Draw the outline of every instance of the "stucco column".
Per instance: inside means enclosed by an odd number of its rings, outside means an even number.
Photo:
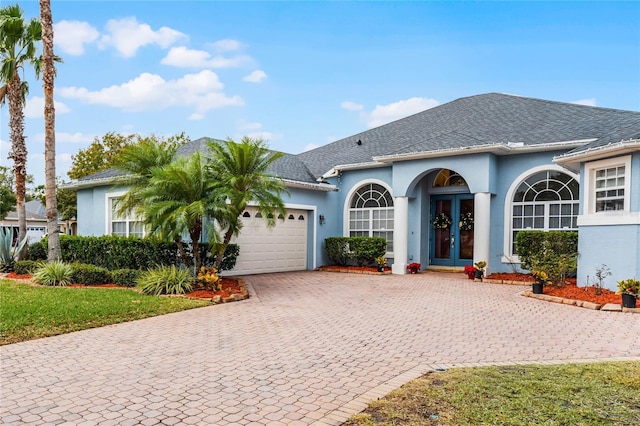
[[[406,269],[408,254],[408,197],[400,196],[398,197],[394,197],[394,234],[393,238],[394,262],[392,266],[392,274],[406,274]]]
[[[489,269],[490,226],[490,208],[491,194],[486,192],[474,193],[474,239],[473,260],[474,262],[485,261],[487,262],[487,272]]]

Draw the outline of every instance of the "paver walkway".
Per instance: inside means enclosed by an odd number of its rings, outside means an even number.
[[[401,276],[376,276],[315,272],[304,272],[250,276],[247,280],[255,290],[252,299],[6,346],[0,348],[0,424],[146,425],[161,424],[257,425],[338,424],[387,392],[433,368],[464,365],[609,359],[640,359],[640,315],[601,312],[545,302],[518,295],[525,287],[474,283],[456,274],[427,273]]]

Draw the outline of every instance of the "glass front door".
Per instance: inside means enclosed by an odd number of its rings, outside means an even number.
[[[463,266],[472,264],[474,232],[473,227],[473,217],[474,203],[472,194],[459,194],[455,195],[431,195],[431,213],[430,264],[442,266]]]

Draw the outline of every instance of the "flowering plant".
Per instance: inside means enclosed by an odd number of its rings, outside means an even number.
[[[627,280],[618,281],[618,290],[615,292],[618,294],[629,294],[633,295],[637,297],[640,295],[640,280],[632,279],[625,279]]]
[[[220,278],[217,274],[218,270],[213,267],[208,267],[202,266],[199,271],[197,276],[197,280],[199,284],[208,289],[219,290],[219,284]]]
[[[436,216],[432,224],[433,228],[436,229],[449,229],[452,223],[452,221],[450,217],[445,213],[441,213],[437,215]]]
[[[460,215],[460,217],[459,226],[460,230],[467,231],[473,230],[474,224],[474,220],[473,213],[469,212],[468,213],[464,213]]]
[[[380,256],[380,257],[375,258],[375,262],[379,267],[383,267],[387,265],[387,260],[384,256]]]
[[[531,274],[536,281],[538,283],[547,284],[551,281],[549,281],[547,273],[544,271],[533,270],[532,269]]]
[[[421,267],[421,264],[416,262],[415,262],[408,264],[406,268],[412,273],[417,273],[417,271],[419,271]]]
[[[477,262],[473,265],[479,270],[484,271],[484,269],[487,265],[486,261],[480,261],[478,262]]]
[[[472,265],[466,265],[464,268],[464,272],[468,277],[468,279],[473,279],[475,278],[476,268]]]

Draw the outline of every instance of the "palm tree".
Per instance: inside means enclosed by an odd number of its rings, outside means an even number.
[[[45,131],[45,198],[48,240],[48,260],[51,262],[61,260],[61,251],[58,227],[57,198],[56,187],[55,158],[55,112],[53,94],[55,73],[53,43],[53,27],[50,0],[40,0],[40,6],[42,33],[43,51],[42,58],[43,84],[45,103],[44,109]]]
[[[210,226],[206,233],[214,236],[213,223],[204,219],[217,215],[215,211],[218,205],[209,202],[216,184],[207,174],[206,163],[198,152],[187,158],[179,158],[162,168],[155,168],[145,187],[138,194],[140,198],[136,210],[151,234],[163,240],[171,240],[177,242],[184,260],[186,256],[182,242],[182,233],[187,232],[192,243],[194,272],[199,271],[201,264],[199,241],[205,232],[205,227]]]
[[[268,173],[268,169],[273,162],[282,157],[282,153],[269,150],[263,141],[244,137],[239,144],[230,139],[225,143],[210,142],[209,147],[213,153],[208,167],[215,185],[215,189],[212,194],[216,197],[211,203],[218,206],[213,216],[224,231],[224,236],[217,250],[217,258],[214,264],[215,268],[219,269],[225,251],[233,236],[239,234],[242,226],[240,216],[250,202],[255,202],[262,215],[267,221],[268,226],[275,226],[275,211],[284,215],[285,210],[281,195],[288,192],[282,180]]]
[[[27,153],[24,136],[24,113],[23,108],[28,90],[28,85],[26,81],[22,81],[20,73],[28,63],[33,65],[38,77],[40,69],[40,63],[36,53],[36,43],[41,40],[42,31],[40,22],[34,18],[27,24],[24,19],[21,8],[17,4],[4,7],[0,9],[0,58],[2,62],[0,69],[0,80],[3,84],[0,88],[0,104],[4,104],[5,100],[8,99],[9,109],[9,122],[12,146],[9,158],[13,160],[14,165],[19,233],[18,237],[20,240],[26,236],[26,213],[25,208],[26,186],[26,169]],[[22,252],[17,258],[22,258]]]

